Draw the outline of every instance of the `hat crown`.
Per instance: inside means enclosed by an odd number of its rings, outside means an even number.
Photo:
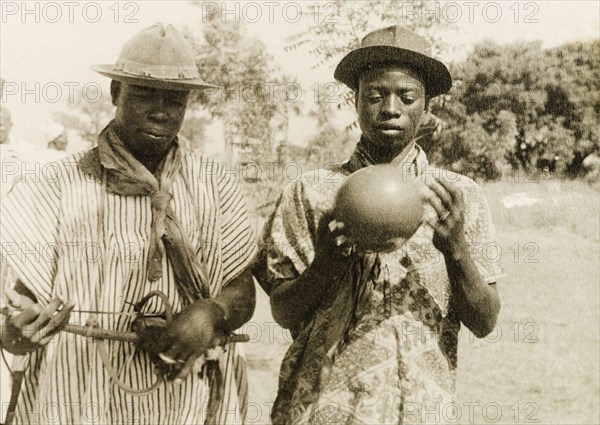
[[[374,31],[366,35],[362,40],[361,47],[382,46],[390,46],[413,51],[431,57],[432,53],[432,46],[425,38],[407,29],[400,26],[392,26]]]
[[[393,64],[410,67],[417,70],[424,78],[425,88],[428,96],[432,97],[447,92],[452,87],[452,79],[448,69],[443,63],[432,57],[432,45],[423,37],[401,26],[392,26],[377,30],[368,34],[362,39],[360,47],[349,52],[339,63],[334,73],[335,78],[354,90],[358,89],[360,75],[367,70],[377,66]]]
[[[196,66],[194,53],[192,47],[178,31],[172,25],[158,23],[143,30],[130,39],[123,47],[113,69],[117,71],[122,71],[132,75],[169,79],[186,79],[201,78]]]

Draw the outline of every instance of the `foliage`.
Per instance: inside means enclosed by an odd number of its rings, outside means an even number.
[[[289,39],[291,50],[308,47],[310,54],[315,57],[316,61],[313,67],[332,66],[339,61],[343,55],[358,47],[363,36],[374,29],[389,25],[400,24],[427,37],[431,41],[434,48],[434,55],[444,48],[444,42],[439,32],[439,28],[448,26],[447,21],[438,19],[435,13],[425,13],[431,9],[431,4],[424,0],[409,3],[399,0],[372,0],[367,3],[360,1],[334,0],[323,5],[319,8],[312,7],[312,14],[321,14],[312,20],[313,24],[300,31]],[[445,2],[437,2],[436,8]],[[326,14],[327,18],[323,19]]]
[[[197,65],[203,78],[220,88],[194,93],[192,101],[198,107],[209,111],[212,117],[223,121],[226,141],[230,150],[234,147],[251,152],[250,156],[254,158],[274,155],[274,140],[275,134],[272,122],[277,114],[286,113],[285,100],[280,90],[283,82],[274,77],[276,70],[272,64],[272,58],[268,53],[265,45],[260,40],[248,36],[243,22],[226,20],[220,12],[209,15],[202,27],[204,41],[200,42],[190,37],[197,53]],[[232,159],[230,151],[228,159]]]
[[[331,163],[339,164],[349,157],[356,141],[351,141],[347,136],[347,132],[341,131],[339,126],[335,125],[335,110],[333,110],[332,105],[320,98],[309,115],[317,122],[318,133],[309,140],[305,160],[312,167],[317,166],[321,168]]]
[[[597,122],[600,116],[600,42],[571,44],[543,51],[539,42],[501,46],[488,41],[478,45],[465,62],[454,68],[455,85],[444,103],[433,111],[446,121],[447,129],[433,147],[432,157],[439,163],[487,179],[497,179],[508,166],[529,171],[542,170],[559,175],[576,175],[582,172],[582,161],[587,155],[600,150]]]

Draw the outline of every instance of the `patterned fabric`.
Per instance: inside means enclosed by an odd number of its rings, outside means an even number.
[[[100,180],[84,172],[78,164],[85,154],[79,153],[56,162],[43,179],[31,178],[15,186],[3,205],[0,226],[3,257],[43,305],[56,297],[73,300],[79,310],[133,313],[133,304],[153,289],[163,291],[176,312],[182,308],[184,301],[177,288],[173,264],[165,255],[161,259],[161,279],[149,281],[147,264],[153,231],[152,200],[150,196],[124,196],[104,190]],[[60,334],[48,346],[31,354],[17,411],[17,423],[106,424],[120,423],[155,424],[204,424],[210,387],[202,375],[191,375],[180,385],[163,382],[155,393],[138,397],[125,393],[112,383],[97,354],[94,343],[82,337]],[[256,249],[244,202],[235,180],[228,175],[223,167],[204,157],[181,151],[180,156],[181,165],[172,177],[170,206],[180,222],[185,236],[206,268],[208,292],[212,298],[252,262]],[[242,423],[245,417],[247,402],[247,385],[245,361],[241,346],[229,346],[220,363],[224,378],[224,398],[218,417],[218,423]],[[149,356],[131,344],[112,341],[104,343],[121,380],[136,388],[148,388],[156,379]],[[131,330],[132,315],[98,315],[99,325],[106,329]],[[148,314],[163,312],[163,305],[154,297],[145,308]],[[89,317],[84,313],[73,313],[70,322],[84,325]]]
[[[454,400],[457,345],[460,324],[453,306],[453,295],[442,254],[432,245],[433,230],[425,224],[397,250],[389,253],[361,255],[337,282],[332,282],[329,291],[311,319],[291,332],[295,338],[284,358],[280,373],[279,390],[272,414],[273,424],[356,424],[375,423],[402,424],[427,422],[427,412],[446,407]],[[269,293],[281,282],[298,278],[312,261],[316,227],[323,213],[331,209],[336,192],[347,176],[372,162],[360,142],[352,158],[341,167],[322,171],[288,186],[281,196],[263,234],[259,258],[254,270],[263,288]],[[441,173],[463,191],[467,207],[465,229],[472,248],[472,256],[486,282],[495,282],[503,274],[496,257],[491,259],[482,248],[495,244],[495,234],[487,204],[479,186],[465,176],[428,167],[424,152],[417,146],[403,158],[394,161],[400,169],[422,178],[431,173]],[[338,330],[348,316],[348,310],[353,312],[343,333]],[[436,214],[430,206],[426,206],[426,214]]]

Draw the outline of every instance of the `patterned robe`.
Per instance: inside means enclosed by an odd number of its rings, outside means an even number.
[[[272,413],[273,424],[396,424],[423,423],[432,418],[431,412],[437,409],[441,418],[451,414],[441,410],[451,408],[455,398],[455,374],[457,363],[457,345],[460,323],[453,305],[454,293],[449,280],[443,255],[432,244],[433,229],[425,223],[394,252],[358,256],[350,269],[337,282],[331,282],[329,290],[312,317],[291,333],[295,338],[284,358],[281,368],[278,394]],[[373,163],[361,142],[349,162],[339,167],[314,173],[286,187],[264,231],[254,272],[268,294],[281,282],[298,278],[313,260],[317,225],[324,212],[332,208],[336,192],[347,176],[358,169]],[[466,206],[465,229],[472,256],[485,281],[492,284],[501,276],[502,270],[494,253],[497,246],[489,209],[480,187],[468,177],[429,167],[422,149],[416,146],[404,159],[397,162],[399,170],[409,171],[418,179],[434,172],[455,183],[463,192]],[[427,204],[425,214],[436,214]]]

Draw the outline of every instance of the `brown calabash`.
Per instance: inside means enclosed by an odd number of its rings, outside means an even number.
[[[334,206],[334,217],[345,224],[345,231],[362,249],[372,249],[381,245],[393,238],[401,238],[408,239],[413,235],[421,224],[424,211],[423,202],[420,189],[420,184],[414,175],[405,174],[400,167],[388,164],[366,167],[350,175],[342,185],[337,193]]]

